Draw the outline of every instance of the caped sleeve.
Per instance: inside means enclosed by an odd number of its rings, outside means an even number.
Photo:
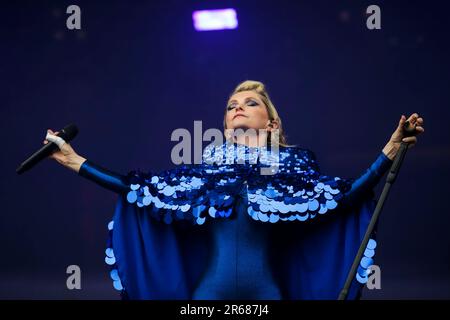
[[[187,220],[195,224],[202,225],[205,221],[207,216],[214,216],[226,217],[230,216],[238,187],[242,183],[244,168],[223,165],[203,164],[181,165],[175,168],[158,173],[133,171],[128,174],[130,181],[130,189],[126,196],[127,202],[140,208],[147,207],[151,210],[151,216],[156,219],[168,224],[175,220]]]
[[[284,221],[305,221],[316,217],[336,208],[346,192],[350,190],[352,179],[346,179],[335,176],[325,175],[321,173],[314,153],[307,149],[295,148],[288,148],[279,152],[279,165],[273,175],[263,175],[256,172],[252,176],[248,186],[249,214],[256,220],[273,222]],[[259,166],[254,169],[259,170]]]
[[[208,216],[214,216],[227,217],[231,215],[237,187],[241,183],[245,168],[238,166],[207,164],[186,164],[180,165],[175,168],[158,172],[143,172],[139,170],[129,171],[127,175],[122,175],[100,166],[91,161],[87,160],[80,166],[79,175],[84,177],[107,189],[126,196],[127,202],[140,208],[148,207],[151,213],[151,217],[159,221],[169,224],[176,220],[183,220],[198,224],[203,224]]]
[[[281,221],[305,221],[346,206],[350,206],[363,199],[366,193],[370,193],[393,162],[382,153],[377,158],[364,173],[357,179],[324,174],[320,170],[316,156],[310,149],[290,148],[280,152],[280,166],[273,175],[261,175],[256,172],[252,175],[248,190],[249,207],[248,212],[255,220],[274,222]]]
[[[365,195],[372,193],[373,189],[379,182],[383,176],[389,169],[393,162],[381,151],[377,156],[377,157],[363,173],[357,178],[343,178],[347,186],[341,189],[343,195],[338,197],[338,202],[341,207],[355,204],[363,199]],[[320,180],[327,176],[323,175],[320,170],[315,154],[311,151],[307,149],[307,162],[309,167],[318,174]]]

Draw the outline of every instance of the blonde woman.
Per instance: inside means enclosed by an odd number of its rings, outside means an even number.
[[[346,179],[322,174],[313,152],[306,148],[288,145],[280,117],[262,82],[246,80],[237,86],[227,101],[224,118],[225,143],[205,150],[202,164],[184,165],[158,173],[132,171],[125,175],[118,174],[103,168],[79,155],[66,143],[51,157],[66,167],[110,190],[119,194],[113,220],[108,225],[110,234],[105,260],[111,267],[110,273],[115,288],[121,292],[123,299],[336,299],[345,279],[374,209],[374,188],[391,165],[402,141],[415,145],[419,134],[423,132],[423,120],[416,112],[407,119],[402,115],[392,136],[367,170],[358,179]],[[359,297],[375,252],[375,233],[367,246],[366,252],[348,295],[349,300]],[[407,120],[416,128],[416,136],[405,137],[402,127]],[[260,169],[275,164],[278,169],[274,175],[262,175]],[[54,131],[48,130],[48,141],[54,138]],[[252,129],[253,134],[241,134]],[[221,157],[227,161],[215,161]]]

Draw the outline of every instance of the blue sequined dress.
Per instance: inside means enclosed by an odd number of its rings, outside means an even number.
[[[123,298],[138,299],[336,299],[347,275],[374,209],[375,203],[373,189],[393,162],[381,153],[367,170],[357,179],[344,179],[321,174],[314,154],[309,150],[296,147],[280,147],[278,151],[226,143],[205,149],[202,164],[184,165],[158,173],[131,171],[125,176],[100,167],[87,159],[82,165],[79,174],[119,194],[113,220],[108,225],[110,235],[108,242],[105,261],[112,267],[110,273],[115,288],[121,291]],[[368,245],[349,293],[349,299],[358,298],[363,284],[367,281],[368,268],[373,264],[376,243],[374,234]]]

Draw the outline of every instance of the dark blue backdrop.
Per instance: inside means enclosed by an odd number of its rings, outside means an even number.
[[[1,202],[0,225],[0,298],[119,298],[112,286],[104,260],[104,246],[107,233],[106,225],[112,216],[116,196],[85,180],[54,162],[46,161],[22,176],[15,175],[16,166],[41,144],[47,128],[59,129],[71,121],[79,125],[80,133],[72,145],[82,155],[109,168],[123,173],[136,168],[158,170],[170,168],[171,132],[177,128],[193,129],[193,120],[203,120],[203,128],[220,128],[227,96],[238,82],[248,79],[264,81],[284,122],[290,142],[314,150],[323,172],[338,176],[356,177],[366,169],[379,153],[395,128],[401,114],[419,113],[424,117],[426,131],[415,148],[411,149],[382,214],[379,231],[380,244],[376,261],[382,271],[382,290],[364,291],[364,298],[450,298],[448,182],[450,178],[449,111],[449,47],[448,8],[444,1],[377,1],[382,13],[382,30],[370,31],[365,26],[367,1],[170,1],[2,1],[1,6],[0,96],[2,149],[0,179]],[[231,31],[195,32],[190,15],[194,9],[236,7],[240,28]],[[66,7],[71,4],[80,5],[82,12],[82,31],[66,30]],[[67,291],[65,269],[70,264],[80,265],[82,272],[82,290]]]

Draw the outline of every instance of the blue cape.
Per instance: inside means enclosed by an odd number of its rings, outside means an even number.
[[[374,193],[371,189],[361,198],[351,204],[341,205],[354,180],[322,175],[311,151],[295,147],[281,147],[275,152],[260,148],[256,150],[256,158],[252,148],[233,145],[225,144],[205,150],[202,164],[184,165],[157,174],[133,171],[129,173],[130,192],[118,198],[113,220],[107,225],[110,231],[105,260],[111,267],[110,273],[115,288],[121,291],[124,299],[191,299],[193,291],[206,267],[210,243],[210,233],[209,222],[213,219],[229,219],[235,202],[236,191],[245,181],[248,186],[248,218],[265,223],[272,223],[275,227],[275,235],[269,249],[271,253],[271,267],[284,299],[337,299],[347,276],[375,207]],[[376,241],[371,239],[349,292],[348,299],[359,298],[363,284],[367,282],[368,268],[372,265]],[[261,169],[270,168],[274,174],[261,174]]]

